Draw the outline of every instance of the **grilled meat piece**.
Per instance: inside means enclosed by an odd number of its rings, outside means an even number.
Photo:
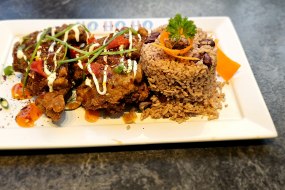
[[[65,105],[64,95],[62,95],[66,93],[64,90],[63,92],[59,91],[56,91],[52,92],[48,92],[41,95],[36,98],[36,104],[46,115],[48,117],[52,119],[52,121],[58,121],[61,117],[62,112],[64,111]]]

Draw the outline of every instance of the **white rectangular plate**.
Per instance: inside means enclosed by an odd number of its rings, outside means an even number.
[[[115,119],[100,119],[95,123],[89,123],[85,121],[83,108],[70,112],[66,112],[62,120],[56,124],[52,123],[49,119],[43,116],[37,121],[35,127],[31,128],[22,128],[17,125],[15,121],[15,116],[24,105],[26,101],[16,101],[11,98],[11,87],[20,79],[14,76],[10,77],[5,81],[1,77],[0,90],[0,96],[7,98],[10,104],[9,110],[4,110],[0,111],[0,149],[16,149],[49,148],[86,147],[142,144],[165,143],[209,141],[252,139],[271,138],[276,137],[277,133],[262,96],[256,82],[236,32],[229,18],[225,17],[198,17],[200,18],[190,18],[195,21],[196,25],[206,31],[212,33],[219,39],[219,43],[224,52],[234,60],[241,64],[241,67],[229,83],[223,90],[226,95],[226,104],[229,105],[221,110],[219,119],[210,121],[200,117],[192,118],[188,121],[181,124],[165,119],[147,119],[143,121],[137,120],[137,122],[128,126],[123,122],[121,118]],[[84,23],[93,33],[105,33],[118,27],[119,28],[125,25],[136,27],[140,24],[147,28],[151,29],[163,24],[167,24],[168,19],[98,19],[64,20],[22,20],[0,21],[0,72],[2,73],[4,67],[12,64],[12,58],[11,54],[14,42],[21,36],[37,30],[41,30],[51,26],[57,26],[66,23]]]

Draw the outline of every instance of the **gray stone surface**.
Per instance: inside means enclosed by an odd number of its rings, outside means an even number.
[[[120,1],[96,1],[86,0],[78,1],[66,0],[62,1],[56,0],[43,1],[29,0],[0,0],[0,19],[49,18],[88,18],[171,17],[178,12],[188,16],[228,16],[232,19],[264,98],[280,136],[273,140],[179,144],[80,149],[58,150],[18,151],[0,151],[0,189],[138,189],[277,189],[284,189],[285,185],[285,97],[285,62],[285,21],[285,0],[259,0],[185,1],[180,0],[170,1],[155,1],[151,0],[143,1],[132,1],[128,0]]]

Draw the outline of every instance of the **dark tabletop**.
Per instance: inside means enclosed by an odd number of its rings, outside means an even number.
[[[217,142],[135,146],[96,148],[48,150],[0,151],[0,189],[143,189],[279,189],[284,189],[285,185],[285,49],[285,0],[249,0],[195,1],[185,0],[159,1],[149,0],[145,1],[117,0],[108,1],[74,0],[49,0],[45,1],[27,0],[0,0],[0,19],[55,18],[118,18],[141,17],[171,17],[177,13],[181,13],[186,16],[228,16],[232,19],[258,84],[279,134],[279,138],[268,140]]]

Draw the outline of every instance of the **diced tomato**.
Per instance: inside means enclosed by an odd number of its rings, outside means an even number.
[[[47,76],[43,69],[43,61],[41,60],[35,60],[37,61],[33,61],[30,67],[30,69],[36,72],[42,76],[46,78],[47,78]]]
[[[119,47],[120,45],[124,45],[126,48],[129,44],[129,40],[125,38],[123,37],[125,36],[120,35],[122,36],[119,36],[112,41],[110,43],[107,47],[107,49],[111,49]]]
[[[102,64],[95,63],[91,63],[91,68],[93,73],[98,77],[100,76],[104,67]]]
[[[91,34],[91,35],[87,40],[87,44],[96,43],[97,41],[94,35],[95,34]]]
[[[70,49],[70,57],[72,58],[76,58],[76,54],[78,54],[78,52],[72,49]]]

